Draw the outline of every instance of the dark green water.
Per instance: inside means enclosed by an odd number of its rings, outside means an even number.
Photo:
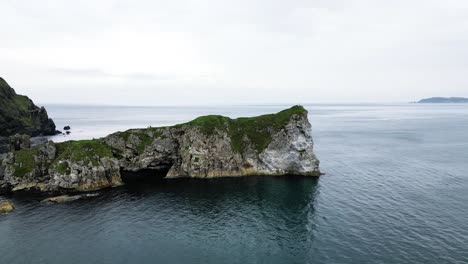
[[[18,196],[10,197],[18,208],[15,212],[0,217],[0,263],[300,263],[468,263],[468,106],[458,105],[319,105],[308,107],[313,128],[317,154],[321,161],[322,170],[328,174],[319,179],[299,177],[258,177],[192,180],[150,181],[132,183],[120,188],[100,192],[100,196],[58,205],[38,204],[40,197]],[[49,111],[60,122],[71,124],[76,133],[74,137],[90,137],[119,126],[143,126],[178,122],[206,112],[232,115],[254,115],[279,110],[282,106],[180,109],[176,108],[90,108],[51,106]],[[96,125],[91,133],[87,126],[94,121]]]

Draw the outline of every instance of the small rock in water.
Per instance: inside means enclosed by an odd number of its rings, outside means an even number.
[[[70,131],[66,131],[66,133],[68,136],[71,132]]]
[[[70,126],[65,126],[63,129],[66,131],[70,130],[71,129]]]
[[[14,206],[13,205],[10,201],[4,200],[0,200],[0,213],[6,213],[10,212],[14,210]]]

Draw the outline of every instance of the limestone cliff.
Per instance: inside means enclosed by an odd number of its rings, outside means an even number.
[[[3,186],[8,185],[12,191],[30,189],[45,191],[60,191],[64,190],[89,191],[122,184],[122,173],[144,171],[167,172],[166,178],[186,177],[201,178],[254,175],[288,175],[320,176],[319,162],[314,153],[311,126],[307,118],[307,112],[302,106],[295,106],[278,113],[249,118],[232,119],[222,116],[204,116],[184,124],[168,127],[134,129],[123,132],[118,132],[98,140],[72,141],[56,144],[51,142],[31,149],[24,149],[10,153],[4,161],[0,170],[0,185],[3,177]]]
[[[26,134],[31,136],[46,135],[52,135],[56,132],[54,122],[48,116],[44,107],[38,107],[28,97],[21,95],[17,95],[4,79],[0,77],[0,137],[10,136],[16,134]]]

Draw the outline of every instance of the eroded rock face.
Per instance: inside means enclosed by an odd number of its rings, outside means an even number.
[[[12,188],[12,191],[27,190],[52,191],[92,191],[121,184],[121,170],[134,172],[153,170],[167,170],[166,178],[188,177],[199,178],[228,177],[251,175],[288,175],[320,176],[319,162],[314,153],[311,126],[307,118],[307,111],[299,105],[278,113],[250,118],[232,119],[220,116],[205,116],[184,124],[168,127],[140,129],[134,129],[123,132],[118,132],[98,140],[71,141],[57,144],[50,142],[28,149],[22,149],[12,152],[4,159],[0,168],[0,180]]]
[[[132,130],[113,134],[103,139],[111,147],[118,150],[123,154],[119,162],[122,168],[134,171],[169,166],[168,178],[184,177],[205,178],[250,175],[284,175],[288,174],[316,176],[320,175],[319,162],[314,153],[311,126],[307,118],[307,110],[297,106],[274,115],[269,115],[253,118],[233,119],[217,116],[202,117],[191,122],[173,127]]]
[[[34,149],[16,151],[8,154],[7,158],[3,159],[3,181],[12,186],[12,191],[30,190],[37,191],[91,191],[122,184],[120,177],[120,168],[117,159],[113,158],[109,149],[100,142],[89,141],[75,142],[68,142],[58,145],[59,150],[53,142],[49,141],[48,143]]]

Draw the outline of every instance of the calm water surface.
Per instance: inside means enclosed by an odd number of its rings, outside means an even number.
[[[23,263],[468,263],[468,105],[432,105],[403,104],[397,105],[307,105],[313,127],[316,153],[321,161],[321,169],[328,174],[318,179],[298,177],[253,177],[229,179],[150,181],[131,183],[123,187],[101,192],[100,196],[58,205],[39,204],[40,197],[15,195],[11,197],[17,208],[15,212],[0,217],[0,263],[18,264]],[[53,137],[55,141],[100,137],[112,132],[129,128],[168,125],[183,122],[203,114],[221,114],[233,117],[250,116],[278,111],[286,106],[180,107],[103,107],[50,105],[47,109],[59,127],[71,125],[72,135]]]

